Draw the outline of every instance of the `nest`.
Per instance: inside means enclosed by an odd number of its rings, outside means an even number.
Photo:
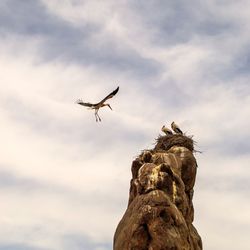
[[[176,146],[186,147],[188,149],[192,152],[194,151],[194,142],[191,137],[188,137],[184,135],[176,134],[172,134],[174,135],[169,135],[163,136],[159,135],[159,136],[156,140],[156,144],[154,150],[157,151],[162,150],[166,151],[170,149],[171,147]]]

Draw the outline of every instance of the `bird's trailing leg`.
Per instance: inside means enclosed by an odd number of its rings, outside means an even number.
[[[98,110],[95,110],[95,114],[96,122],[98,122],[98,120],[101,121],[101,119],[99,115],[98,114]]]

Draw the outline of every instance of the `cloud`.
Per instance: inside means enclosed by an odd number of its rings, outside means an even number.
[[[74,249],[80,249],[77,242],[82,245],[86,246],[87,244],[91,245],[92,249],[103,246],[104,247],[108,245],[107,240],[110,234],[106,232],[114,231],[114,226],[116,222],[114,215],[119,214],[119,210],[120,204],[124,204],[124,199],[116,194],[112,194],[112,190],[102,189],[97,184],[94,191],[87,183],[86,188],[90,189],[86,192],[84,189],[80,190],[75,187],[69,187],[62,184],[58,184],[40,179],[30,178],[14,175],[15,174],[2,171],[0,175],[1,184],[0,189],[3,204],[2,211],[6,216],[2,219],[2,225],[4,225],[1,231],[0,245],[10,245],[16,242],[20,242],[20,245],[30,245],[40,249],[66,249],[70,246]],[[94,221],[98,219],[98,226]],[[98,210],[101,206],[102,213]],[[115,188],[119,191],[119,186]],[[104,180],[101,184],[105,184]],[[8,241],[11,237],[12,241]],[[77,239],[76,235],[79,235]]]
[[[2,24],[0,31],[0,112],[2,151],[0,162],[0,188],[3,212],[0,246],[4,249],[84,249],[93,250],[110,249],[115,229],[127,205],[131,161],[142,149],[151,148],[163,124],[169,125],[174,119],[188,135],[193,135],[202,154],[197,154],[198,168],[195,196],[195,223],[207,249],[243,249],[249,240],[245,233],[249,227],[247,211],[249,146],[247,141],[250,115],[249,100],[249,28],[245,25],[249,22],[248,1],[206,1],[201,4],[197,0],[187,4],[183,1],[101,1],[62,0],[24,1],[11,0],[0,2],[0,20]],[[97,102],[119,85],[121,90],[110,101],[113,111],[104,108],[99,112],[103,123],[96,123],[93,112],[73,103],[79,98],[91,102]],[[241,243],[236,247],[227,237],[235,234]],[[226,225],[221,238],[221,224]],[[241,211],[241,216],[234,211]]]
[[[41,40],[39,48],[40,52],[40,59],[42,62],[51,61],[63,61],[68,64],[73,63],[77,63],[86,67],[93,65],[94,67],[103,68],[106,70],[127,72],[129,74],[133,74],[135,78],[139,75],[146,77],[157,74],[161,66],[157,62],[142,56],[132,49],[128,47],[119,44],[119,38],[113,37],[109,30],[107,35],[105,24],[92,22],[85,19],[81,26],[77,26],[64,20],[61,16],[56,16],[47,9],[46,6],[37,1],[30,1],[22,5],[17,1],[13,0],[7,4],[2,4],[3,13],[2,18],[2,22],[6,24],[2,30],[3,34],[18,34],[24,36],[28,39],[35,37]],[[14,16],[10,14],[14,8],[18,9]],[[22,15],[26,11],[30,12],[30,15]]]
[[[112,247],[111,243],[101,243],[95,244],[97,243],[91,242],[88,238],[84,238],[82,235],[78,235],[72,234],[74,235],[65,235],[64,238],[65,250],[69,248],[71,249],[78,250],[85,249],[104,250],[108,250],[112,248]]]
[[[8,244],[6,245],[0,245],[0,249],[3,250],[42,250],[41,248],[33,247],[27,245],[19,244]]]

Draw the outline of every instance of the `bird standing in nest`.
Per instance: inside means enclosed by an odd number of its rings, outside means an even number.
[[[81,105],[84,106],[91,108],[89,109],[93,109],[95,110],[95,114],[96,122],[101,121],[101,119],[99,115],[98,114],[99,109],[103,107],[107,106],[112,110],[111,106],[110,105],[110,104],[104,102],[107,100],[113,97],[118,92],[119,88],[119,85],[115,90],[105,97],[104,99],[97,103],[96,104],[88,103],[83,102],[81,99],[77,100],[76,103]]]
[[[163,126],[161,129],[161,131],[165,133],[167,135],[172,135],[173,133],[171,130],[164,125]]]
[[[171,125],[172,130],[176,133],[178,134],[182,134],[183,136],[183,132],[182,131],[177,124],[174,123],[176,122],[172,122]]]

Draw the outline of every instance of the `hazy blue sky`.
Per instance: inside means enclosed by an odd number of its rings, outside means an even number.
[[[250,137],[250,1],[214,0],[195,1],[169,0],[139,1],[133,0],[0,0],[0,120],[1,126],[0,189],[1,205],[0,250],[111,250],[114,230],[127,207],[131,162],[142,149],[152,148],[163,124],[169,126],[173,119],[189,135],[193,135],[201,154],[195,154],[199,165],[194,197],[195,217],[194,224],[203,239],[204,250],[248,250],[250,243]],[[106,108],[99,111],[103,123],[96,123],[93,112],[73,103],[79,98],[95,103],[118,86],[121,91],[110,101],[113,111]]]

